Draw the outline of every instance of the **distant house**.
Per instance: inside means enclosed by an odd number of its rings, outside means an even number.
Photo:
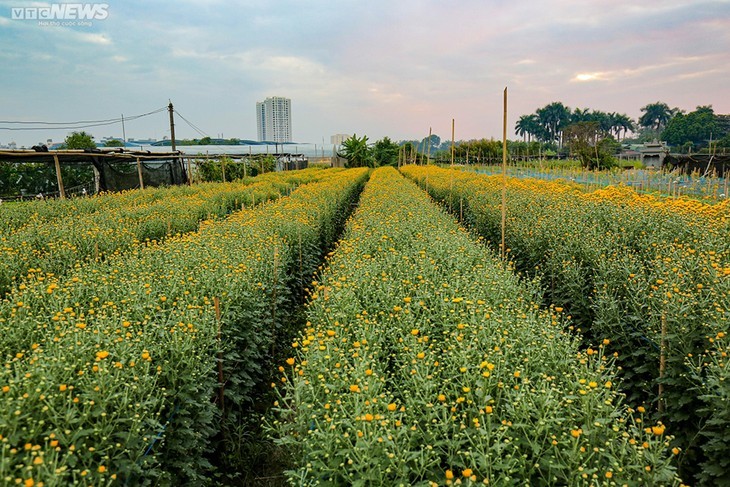
[[[665,159],[669,152],[667,147],[661,142],[653,141],[654,142],[644,144],[639,150],[641,154],[641,162],[646,168],[655,169],[661,169]]]

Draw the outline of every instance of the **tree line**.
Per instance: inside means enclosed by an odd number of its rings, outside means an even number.
[[[572,109],[561,102],[552,102],[530,114],[520,116],[515,125],[515,133],[527,142],[534,140],[545,143],[554,143],[561,147],[566,141],[566,136],[574,138],[576,132],[581,133],[593,131],[601,138],[611,137],[617,142],[647,142],[653,140],[661,140],[680,152],[711,150],[717,147],[730,147],[730,115],[715,114],[711,105],[699,106],[693,111],[688,113],[678,108],[671,108],[664,102],[651,103],[641,108],[642,115],[635,121],[625,114],[578,108]],[[630,133],[634,136],[630,139],[626,137]]]

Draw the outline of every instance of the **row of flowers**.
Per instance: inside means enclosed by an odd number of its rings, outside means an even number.
[[[278,197],[289,192],[297,186],[318,179],[324,172],[320,170],[300,171],[268,174],[258,178],[250,178],[234,183],[210,183],[161,189],[155,188],[51,202],[31,202],[4,206],[0,216],[0,295],[25,277],[29,269],[61,274],[78,262],[105,258],[143,243],[163,239],[171,235],[197,230],[201,220],[222,217],[233,211]]]
[[[730,206],[725,202],[711,205],[688,199],[663,198],[640,194],[626,187],[610,187],[587,193],[572,183],[508,178],[506,184],[505,252],[519,271],[526,275],[541,277],[546,302],[563,307],[590,344],[609,337],[621,368],[622,388],[629,396],[629,404],[647,406],[653,419],[664,421],[675,436],[675,445],[683,450],[677,461],[683,478],[714,486],[719,480],[730,481],[725,457],[730,441],[725,434],[730,416],[722,378],[728,375],[725,358],[730,319]],[[455,211],[484,238],[499,248],[501,236],[503,178],[440,168],[410,166],[403,169],[404,174],[417,181],[432,195]]]
[[[298,296],[321,260],[322,250],[333,243],[340,224],[369,174],[364,168],[322,173],[319,182],[303,185],[286,197],[234,213],[224,220],[204,222],[198,231],[172,237],[69,270],[64,277],[34,272],[0,303],[0,412],[0,483],[33,485],[108,484],[122,481],[128,484],[206,483],[211,466],[207,454],[220,446],[219,442],[237,443],[247,433],[236,426],[250,411],[263,382],[268,385],[269,358],[285,333]]]
[[[643,407],[635,412],[623,405],[623,396],[617,392],[610,340],[586,350],[568,329],[564,309],[539,307],[536,285],[523,282],[484,246],[392,168],[375,170],[343,237],[312,287],[307,310],[307,327],[292,344],[292,356],[279,366],[280,376],[272,385],[279,394],[271,431],[296,460],[288,478],[295,485],[403,485],[426,486],[465,484],[525,485],[670,485],[677,482],[669,459],[680,452],[669,450],[670,431],[662,424],[645,422]]]

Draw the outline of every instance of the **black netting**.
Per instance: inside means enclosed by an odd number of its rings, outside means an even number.
[[[101,191],[118,191],[140,187],[138,168],[136,161],[124,162],[109,162],[103,159],[96,159],[93,164],[99,172],[99,185]],[[142,175],[145,187],[149,186],[153,187],[158,186],[183,184],[188,180],[180,158],[167,161],[149,161],[140,163]]]

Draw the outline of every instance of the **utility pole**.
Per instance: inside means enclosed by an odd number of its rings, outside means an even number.
[[[125,147],[126,145],[126,135],[124,121],[124,117],[122,113],[121,115],[121,121],[123,133],[123,141]]]
[[[170,123],[171,141],[171,148],[172,152],[175,152],[176,150],[175,134],[174,127],[173,105],[171,101],[170,100],[168,107]]]

